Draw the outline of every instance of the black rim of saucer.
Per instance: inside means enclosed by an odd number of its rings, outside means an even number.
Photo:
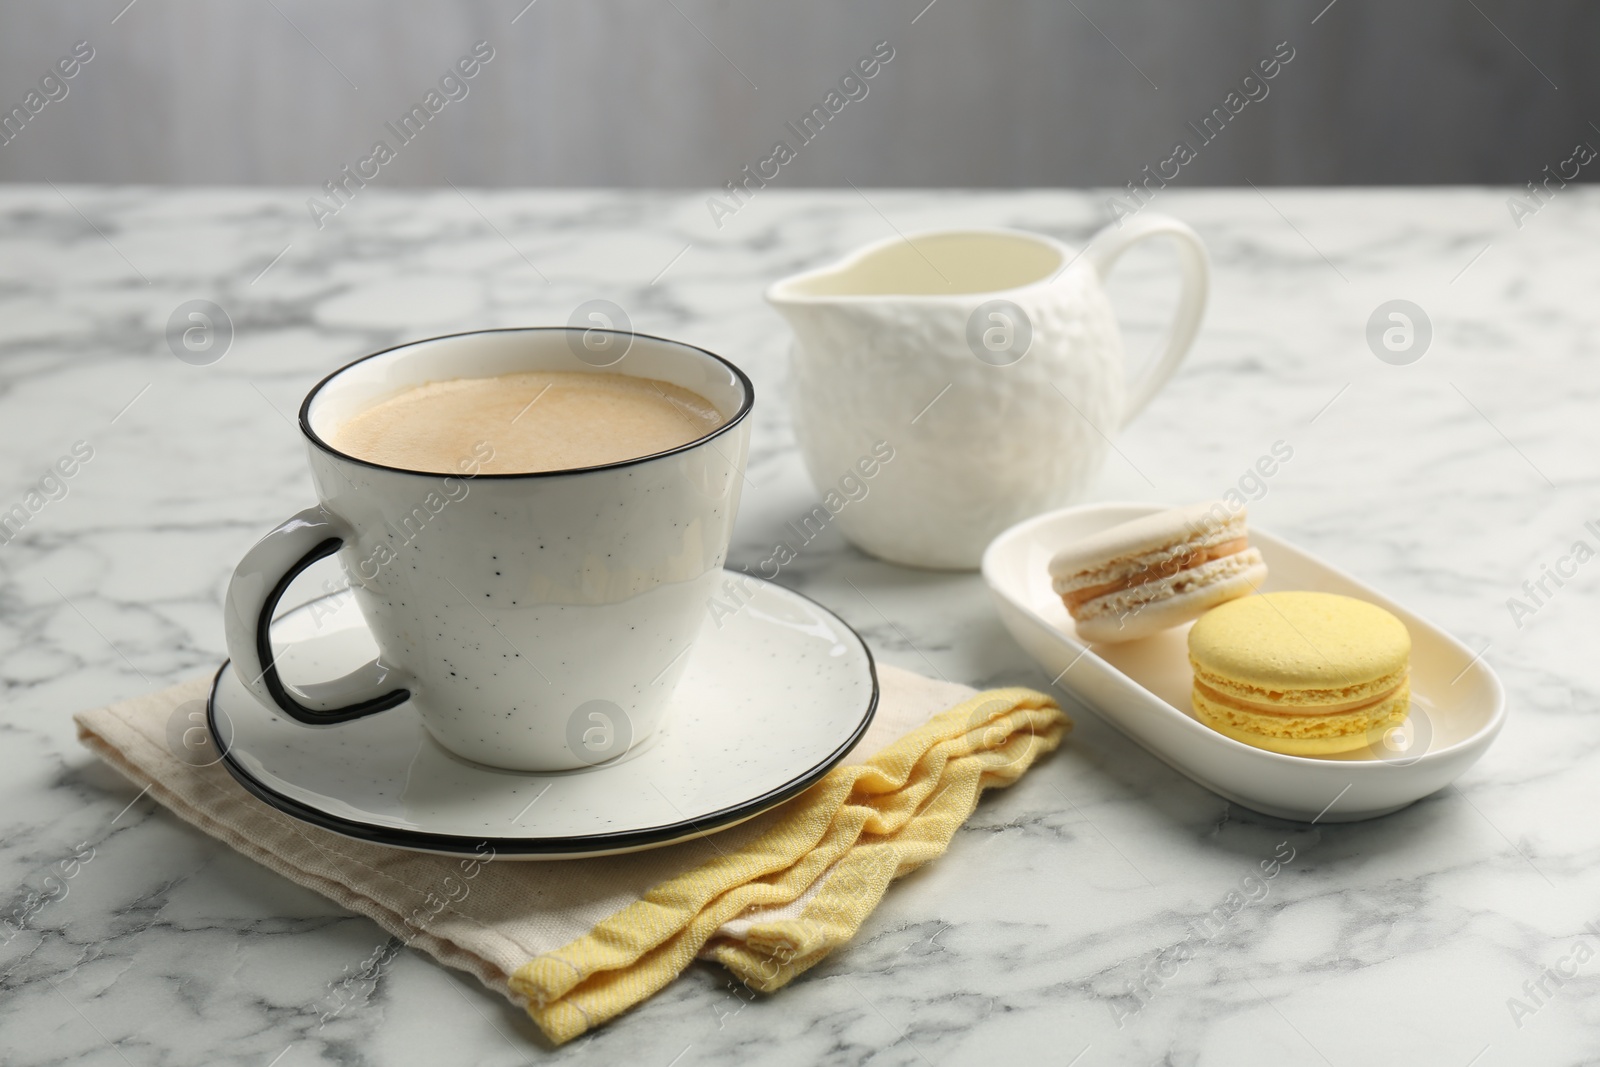
[[[875,660],[866,642],[856,630],[830,610],[805,595],[772,582],[755,579],[818,607],[854,637],[865,657],[873,688],[860,722],[833,752],[807,771],[751,799],[702,816],[643,829],[561,837],[493,837],[452,835],[391,828],[339,816],[284,795],[252,777],[234,757],[232,744],[222,746],[216,716],[217,692],[232,660],[225,660],[215,675],[207,697],[207,730],[220,751],[222,764],[239,784],[267,805],[294,818],[353,839],[414,851],[482,857],[482,849],[491,849],[494,855],[559,857],[643,849],[695,838],[746,820],[798,795],[823,778],[859,741],[874,720],[881,695]],[[297,612],[337,594],[328,594],[291,609]],[[488,771],[517,777],[517,773],[485,767]],[[603,772],[603,763],[590,773]]]

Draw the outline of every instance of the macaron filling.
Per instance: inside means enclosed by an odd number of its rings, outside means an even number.
[[[1192,654],[1189,661],[1196,685],[1202,685],[1222,698],[1241,708],[1270,708],[1288,711],[1315,713],[1319,708],[1342,706],[1357,707],[1384,699],[1394,693],[1408,679],[1409,667],[1404,663],[1399,668],[1374,677],[1345,680],[1345,685],[1316,687],[1265,683],[1261,681],[1252,685],[1238,678],[1227,676],[1204,666]]]
[[[1314,699],[1311,693],[1296,694],[1305,702],[1259,702],[1247,700],[1222,692],[1197,677],[1193,680],[1195,689],[1213,703],[1245,712],[1293,717],[1349,714],[1376,707],[1394,698],[1407,683],[1407,679],[1402,677],[1392,685],[1375,695],[1340,701],[1322,701]]]
[[[1213,703],[1199,690],[1194,691],[1193,708],[1197,719],[1208,727],[1245,744],[1290,755],[1329,756],[1358,751],[1380,741],[1385,733],[1404,724],[1411,708],[1409,685],[1404,685],[1388,699],[1355,712],[1323,715],[1291,715],[1237,710],[1232,707]]]
[[[1241,536],[1219,544],[1195,547],[1180,555],[1174,555],[1150,565],[1140,565],[1131,573],[1119,579],[1061,593],[1064,604],[1076,618],[1078,608],[1090,601],[1136,588],[1142,585],[1163,581],[1187,570],[1246,551],[1249,547],[1247,536]]]

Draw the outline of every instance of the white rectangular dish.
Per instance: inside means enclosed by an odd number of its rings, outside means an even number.
[[[1375,603],[1400,617],[1412,635],[1412,711],[1401,735],[1381,739],[1368,749],[1336,757],[1315,758],[1285,755],[1251,747],[1211,730],[1190,715],[1191,673],[1187,657],[1187,625],[1124,644],[1084,644],[1049,580],[1048,561],[1061,546],[1114,525],[1163,509],[1148,504],[1092,504],[1046,513],[1010,528],[994,540],[985,553],[981,570],[1005,627],[1058,684],[1170,766],[1224,798],[1269,815],[1303,821],[1353,821],[1387,814],[1447,786],[1489,749],[1506,716],[1503,686],[1488,664],[1446,632],[1319,558],[1252,526],[1249,536],[1268,564],[1269,577],[1261,591],[1308,590],[1342,594]]]

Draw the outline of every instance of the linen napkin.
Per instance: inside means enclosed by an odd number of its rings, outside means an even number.
[[[246,792],[214,757],[199,759],[170,740],[206,698],[210,680],[203,678],[74,716],[82,743],[181,818],[273,870],[373,920],[401,941],[475,977],[523,1008],[554,1043],[569,1041],[653,995],[697,958],[717,960],[753,991],[774,992],[853,936],[892,880],[941,854],[986,787],[1008,785],[1059,743],[1072,724],[1050,697],[1024,688],[975,691],[883,665],[879,710],[870,730],[840,765],[803,794],[745,823],[694,841],[622,856],[544,862],[512,861],[483,850],[476,856],[452,857],[404,851],[350,839],[283,815]]]

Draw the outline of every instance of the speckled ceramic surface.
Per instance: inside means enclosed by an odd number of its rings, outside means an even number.
[[[442,852],[471,852],[486,840],[498,855],[531,859],[601,855],[654,847],[714,832],[765,811],[814,783],[851,748],[873,719],[878,692],[872,656],[859,636],[832,613],[799,594],[739,575],[748,593],[731,613],[707,620],[659,730],[619,758],[577,771],[530,774],[494,770],[451,755],[432,739],[409,704],[382,715],[313,728],[294,722],[252,696],[227,666],[219,671],[210,702],[213,735],[223,740],[227,768],[251,792],[284,812],[347,835],[388,845]],[[272,633],[285,673],[296,679],[336,677],[373,656],[373,641],[349,598],[329,613],[330,600],[315,601],[276,620]]]
[[[318,502],[281,522],[244,555],[229,584],[224,610],[229,659],[251,694],[306,725],[323,726],[411,704],[440,743],[469,760],[522,772],[581,769],[598,761],[574,744],[594,715],[626,718],[632,727],[620,747],[648,738],[661,720],[722,570],[743,483],[754,388],[741,370],[705,349],[642,334],[609,332],[607,346],[591,353],[584,339],[596,332],[560,328],[474,330],[393,347],[348,364],[324,378],[306,397],[299,414]],[[700,395],[725,417],[720,428],[663,453],[573,470],[494,474],[481,470],[505,429],[486,420],[472,455],[442,465],[460,474],[429,473],[385,466],[340,451],[328,443],[342,422],[380,400],[425,382],[534,370],[617,373],[670,383]],[[348,674],[310,687],[282,683],[263,637],[278,598],[301,570],[335,551],[370,627],[380,655],[351,665]]]

